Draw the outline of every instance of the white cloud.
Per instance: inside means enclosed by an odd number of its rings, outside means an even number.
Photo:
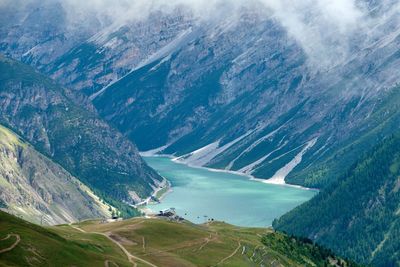
[[[342,59],[346,57],[349,36],[363,25],[362,21],[365,16],[363,8],[356,4],[356,0],[163,0],[88,0],[84,1],[78,0],[63,0],[63,4],[74,14],[84,14],[88,12],[97,12],[100,16],[110,18],[114,21],[129,20],[138,20],[146,18],[150,14],[155,11],[171,12],[178,7],[189,9],[195,17],[208,21],[214,18],[221,17],[225,15],[233,17],[243,7],[254,7],[264,9],[266,17],[272,15],[303,48],[313,61],[324,64],[331,64],[332,61]]]
[[[282,0],[278,1],[272,0],[261,0],[265,6],[273,11],[274,16],[286,29],[289,34],[296,39],[310,57],[313,63],[321,65],[331,65],[345,59],[347,57],[349,41],[353,33],[361,28],[366,15],[363,6],[357,6],[355,0],[303,0],[299,1],[291,0]]]
[[[304,49],[312,61],[326,64],[346,58],[349,48],[350,40],[355,32],[360,32],[366,24],[366,8],[361,5],[362,0],[84,0],[46,0],[50,2],[60,1],[68,12],[72,21],[79,21],[88,14],[94,14],[103,21],[122,22],[129,20],[137,20],[146,19],[152,12],[159,11],[170,13],[178,7],[190,10],[194,17],[207,21],[226,16],[234,18],[243,7],[250,8],[255,8],[266,16],[271,16],[283,26],[287,31]],[[8,2],[11,0],[0,0],[0,4]],[[380,0],[384,1],[394,1],[392,0]]]

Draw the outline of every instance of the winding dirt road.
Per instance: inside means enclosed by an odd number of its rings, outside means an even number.
[[[77,230],[85,233],[89,233],[101,235],[107,238],[115,244],[122,250],[134,267],[138,266],[137,265],[136,261],[138,261],[149,266],[154,267],[159,267],[145,260],[135,256],[130,253],[121,243],[116,240],[112,238],[107,234],[106,233],[94,232],[88,232],[78,227],[71,224],[70,225],[71,227]],[[106,263],[109,264],[109,262]]]
[[[16,234],[9,234],[4,238],[0,240],[1,241],[3,241],[8,239],[13,236],[16,237],[16,240],[10,247],[3,249],[0,250],[0,254],[13,250],[19,243],[21,240],[20,236]]]
[[[238,247],[228,256],[223,259],[218,263],[215,265],[217,266],[223,263],[227,260],[231,258],[237,253],[241,246],[241,242],[239,240],[238,242]]]
[[[120,247],[120,248],[125,254],[128,258],[128,260],[134,265],[132,266],[137,266],[136,262],[134,261],[139,261],[147,265],[154,267],[159,267],[145,260],[131,254],[121,243],[116,240],[113,239],[108,235],[104,233],[94,232],[93,233],[105,236],[106,237],[115,244]]]

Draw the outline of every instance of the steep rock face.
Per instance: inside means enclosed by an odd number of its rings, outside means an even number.
[[[306,47],[264,7],[244,9],[234,16],[223,14],[217,19],[207,21],[198,19],[187,10],[178,8],[166,13],[159,11],[142,20],[125,20],[98,26],[98,33],[91,35],[85,25],[83,31],[87,39],[67,46],[60,46],[64,52],[54,53],[47,62],[23,60],[33,64],[65,85],[90,97],[102,117],[109,121],[138,145],[140,151],[156,149],[160,152],[182,156],[181,160],[193,164],[243,172],[279,183],[284,181],[314,187],[323,187],[341,174],[359,154],[392,131],[390,127],[398,121],[397,115],[392,113],[396,105],[392,100],[398,77],[399,57],[398,4],[393,0],[358,1],[365,5],[367,26],[362,25],[348,36],[342,36],[340,30],[329,33],[321,48],[314,45],[319,40],[307,41],[317,51],[310,55],[310,47]],[[28,50],[36,59],[45,49]],[[7,53],[18,58],[17,50],[8,45]],[[10,34],[7,43],[12,44],[15,39]],[[39,30],[35,38],[41,40]],[[329,57],[328,65],[323,59]],[[319,27],[323,35],[324,27]],[[311,9],[310,16],[316,11]],[[312,28],[312,24],[303,26]]]
[[[162,147],[159,152],[181,156],[182,161],[192,164],[239,171],[280,183],[285,179],[289,182],[314,187],[323,187],[342,173],[365,148],[376,143],[383,136],[393,131],[392,127],[399,119],[394,110],[395,103],[391,101],[399,78],[396,72],[400,63],[398,52],[399,33],[392,28],[398,19],[398,13],[386,13],[373,6],[370,14],[371,18],[387,15],[369,36],[361,32],[351,37],[355,47],[349,47],[351,57],[339,60],[327,68],[312,64],[303,49],[277,22],[254,11],[244,12],[238,24],[224,18],[217,24],[197,24],[196,33],[185,45],[177,47],[164,57],[135,70],[107,88],[92,101],[101,114],[137,143],[141,151]]]
[[[33,222],[47,224],[60,224],[74,222],[92,218],[111,218],[111,212],[107,209],[110,207],[102,203],[98,197],[87,187],[61,167],[53,162],[49,159],[38,152],[31,146],[23,141],[16,135],[0,125],[0,197],[3,207],[6,211]]]
[[[116,205],[115,201],[119,202],[134,203],[150,195],[162,179],[157,173],[147,166],[138,154],[136,147],[119,133],[95,115],[76,105],[65,96],[62,89],[56,85],[52,81],[33,71],[30,67],[9,59],[1,57],[0,62],[0,111],[2,123],[13,129],[30,142],[41,152],[50,157],[72,174],[90,186],[97,194]],[[139,196],[133,200],[132,195]]]
[[[35,66],[40,69],[52,62],[79,43],[84,41],[97,32],[104,26],[96,16],[90,12],[82,16],[77,14],[72,17],[64,7],[62,1],[52,1],[48,0],[40,1],[36,0],[26,1],[16,0],[9,4],[5,3],[0,8],[1,19],[0,36],[1,37],[0,46],[2,53]]]
[[[125,23],[115,23],[103,29],[83,42],[67,52],[47,66],[43,68],[43,71],[67,87],[95,96],[102,89],[125,75],[133,69],[152,61],[152,58],[164,55],[169,51],[159,51],[166,48],[164,47],[176,45],[177,42],[183,42],[191,32],[191,25],[185,15],[178,12],[172,15],[168,15],[158,12],[151,14],[147,20],[138,22],[134,21]]]
[[[377,266],[399,266],[400,256],[398,252],[400,248],[400,177],[400,139],[398,135],[390,138],[381,143],[349,169],[346,173],[338,182],[334,183],[310,201],[295,209],[274,222],[274,227],[296,235],[305,236],[333,249],[342,255],[353,258],[360,262]]]
[[[112,82],[117,80],[139,65],[144,65],[154,57],[158,56],[159,50],[164,47],[185,39],[190,32],[191,22],[188,15],[178,9],[170,15],[156,10],[145,21],[125,18],[120,22],[114,22],[109,18],[100,16],[93,11],[82,14],[70,14],[80,10],[68,10],[68,2],[31,0],[25,3],[21,1],[15,4],[0,6],[0,13],[4,19],[0,29],[0,48],[3,54],[32,65],[44,73],[49,75],[68,88],[78,90],[90,95],[95,93]]]

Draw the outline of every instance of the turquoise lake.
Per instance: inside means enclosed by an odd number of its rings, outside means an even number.
[[[172,192],[168,193],[162,200],[160,204],[152,204],[147,207],[156,212],[166,208],[175,208],[178,214],[186,219],[195,223],[204,223],[208,218],[229,223],[239,226],[262,227],[271,226],[274,219],[279,217],[290,210],[313,197],[318,192],[313,190],[307,190],[293,187],[267,184],[260,182],[250,180],[244,176],[230,173],[213,171],[203,168],[195,168],[177,163],[168,158],[162,157],[146,157],[145,159],[148,164],[171,182],[172,186]]]

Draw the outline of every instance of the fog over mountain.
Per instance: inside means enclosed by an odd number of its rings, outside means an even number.
[[[399,2],[395,0],[363,0],[345,1],[309,0],[301,1],[287,0],[275,1],[271,0],[149,1],[108,0],[68,1],[55,0],[3,1],[1,10],[3,25],[0,29],[0,49],[5,54],[35,67],[65,87],[84,94],[90,99],[104,118],[111,121],[143,151],[168,146],[166,153],[181,155],[206,147],[215,152],[207,155],[202,165],[241,171],[263,178],[270,178],[293,159],[318,136],[318,142],[304,156],[300,164],[291,166],[292,174],[301,169],[316,166],[316,160],[324,162],[331,153],[331,145],[339,148],[356,135],[365,134],[374,128],[363,120],[370,118],[379,106],[377,101],[383,101],[399,80],[397,73],[399,62],[397,54],[399,15]],[[320,185],[319,177],[327,177],[318,168],[329,169],[321,166],[316,168],[318,180],[311,175],[301,175],[301,183],[310,177],[309,186]],[[220,132],[221,123],[230,129]]]
[[[335,196],[358,197],[360,224],[355,223],[353,207],[333,218],[325,217],[325,226],[315,235],[315,222],[312,216],[298,228],[298,219],[305,212],[293,213],[289,219],[294,226],[282,220],[283,227],[318,241],[323,232],[326,245],[366,263],[377,262],[381,267],[398,258],[386,259],[393,249],[384,246],[386,240],[398,239],[398,200],[382,204],[383,185],[387,188],[386,199],[399,192],[398,159],[387,171],[375,171],[381,164],[370,150],[400,130],[400,0],[186,0],[157,1],[153,0],[0,0],[0,53],[4,56],[0,92],[3,123],[31,142],[35,149],[57,161],[74,177],[93,187],[94,192],[130,216],[137,212],[127,204],[142,203],[167,183],[148,167],[139,155],[171,155],[181,163],[246,174],[262,182],[282,185],[287,184],[319,189],[326,206],[338,207]],[[353,228],[359,236],[356,246],[344,246],[330,241],[338,238],[331,226],[340,215],[344,215],[338,230]],[[389,141],[381,154],[391,157],[398,154]],[[348,178],[353,166],[359,165],[368,173]],[[322,202],[317,199],[309,206],[310,214],[316,214]],[[379,230],[370,241],[364,222]],[[370,206],[376,208],[372,221],[360,214],[370,211]],[[366,167],[357,163],[366,152],[370,152]],[[363,181],[363,193],[354,183]],[[354,235],[345,235],[350,243],[354,241]],[[379,172],[380,182],[371,187]],[[394,217],[381,215],[395,212]],[[388,221],[382,227],[382,216]]]
[[[72,16],[86,14],[95,10],[100,17],[110,19],[114,22],[120,23],[127,20],[140,20],[146,18],[154,12],[161,11],[165,13],[172,12],[177,8],[188,9],[202,22],[208,22],[229,17],[239,20],[241,10],[246,9],[253,9],[265,16],[271,16],[286,28],[287,32],[299,42],[314,64],[325,67],[338,60],[342,60],[348,56],[351,37],[356,31],[369,31],[369,20],[367,16],[367,10],[364,2],[343,0],[334,1],[324,0],[307,0],[303,1],[287,0],[276,1],[272,0],[252,0],[248,1],[242,0],[213,0],[209,1],[197,0],[149,1],[142,0],[134,1],[130,0],[106,1],[95,0],[85,1],[69,0],[63,2]]]
[[[240,13],[244,10],[253,10],[264,16],[271,17],[280,23],[287,31],[302,46],[314,65],[321,67],[327,67],[349,57],[354,41],[354,35],[371,34],[374,26],[380,24],[376,21],[382,18],[370,18],[368,6],[372,4],[364,0],[339,0],[335,1],[323,0],[306,0],[302,1],[288,0],[277,1],[273,0],[175,0],[170,1],[122,0],[90,0],[86,1],[72,0],[61,1],[55,0],[40,1],[42,5],[53,4],[58,1],[62,4],[68,14],[69,22],[86,21],[87,17],[95,16],[102,25],[123,24],[129,21],[139,21],[147,19],[158,11],[165,14],[172,13],[179,9],[189,12],[201,23],[211,23],[229,17],[232,22],[240,19]],[[30,2],[37,2],[37,0],[21,1],[16,6],[15,1],[1,0],[0,6],[12,5],[22,8],[28,6]],[[397,12],[400,5],[394,5],[391,0],[386,0],[390,12]]]

